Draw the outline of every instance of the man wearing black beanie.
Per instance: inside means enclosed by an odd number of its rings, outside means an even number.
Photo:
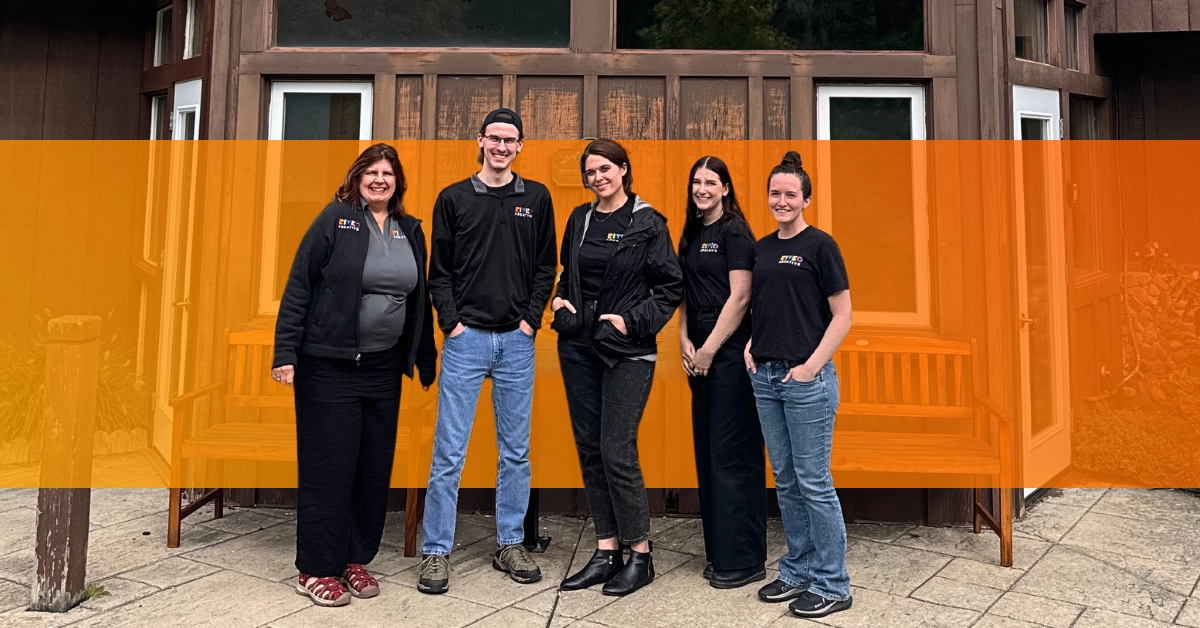
[[[427,593],[444,593],[449,587],[449,552],[453,548],[459,484],[483,378],[491,376],[499,460],[496,487],[496,519],[498,548],[492,565],[521,584],[541,580],[541,571],[525,549],[523,523],[528,503],[531,475],[529,448],[534,373],[534,339],[552,290],[557,268],[553,207],[547,187],[513,173],[510,166],[522,147],[523,127],[520,115],[505,107],[488,113],[478,135],[481,171],[440,191],[434,207],[428,285],[444,335],[437,418],[423,525],[423,560],[419,569],[418,590]]]

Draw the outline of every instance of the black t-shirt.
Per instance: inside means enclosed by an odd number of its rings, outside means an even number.
[[[776,231],[756,243],[752,293],[753,335],[751,353],[756,361],[784,360],[796,364],[804,363],[819,345],[832,319],[828,297],[849,287],[845,265],[838,246],[831,236],[810,225],[792,238],[781,239]]]
[[[585,300],[597,300],[602,287],[605,272],[620,239],[631,225],[634,198],[630,197],[622,207],[612,213],[593,212],[579,252],[579,269],[582,295]]]
[[[731,218],[725,218],[705,227],[688,243],[683,262],[684,284],[687,310],[694,313],[703,310],[720,310],[728,300],[731,292],[729,272],[735,270],[752,270],[754,266],[755,243],[747,227],[734,224]]]

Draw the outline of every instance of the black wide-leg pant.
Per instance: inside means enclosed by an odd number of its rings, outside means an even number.
[[[294,379],[298,448],[297,567],[301,572],[315,577],[340,576],[348,564],[368,564],[375,557],[383,534],[397,432],[401,385],[401,355],[397,346],[385,351],[362,354],[359,360],[330,359],[299,355]]]
[[[743,350],[750,337],[750,327],[745,321],[716,353],[707,376],[688,378],[692,394],[692,409],[694,444],[699,484],[699,494],[707,560],[718,570],[738,570],[762,565],[766,559],[766,507],[765,466],[762,433],[758,418],[753,390],[743,359]],[[688,335],[696,349],[702,347],[715,326],[717,312],[697,312],[688,311]]]

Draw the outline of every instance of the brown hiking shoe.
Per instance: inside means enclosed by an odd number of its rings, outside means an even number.
[[[513,581],[523,584],[529,584],[539,581],[542,577],[541,571],[524,546],[520,544],[502,546],[498,549],[493,560],[493,567],[497,570],[507,572]]]

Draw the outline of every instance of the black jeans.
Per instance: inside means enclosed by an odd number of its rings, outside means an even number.
[[[613,368],[607,367],[590,344],[593,311],[588,306],[584,312],[585,327],[579,334],[558,340],[558,350],[571,420],[586,492],[598,539],[617,537],[622,542],[631,545],[649,538],[650,524],[646,493],[637,448],[638,430],[652,384],[655,362],[622,360]]]
[[[300,355],[295,370],[295,401],[298,445],[297,568],[308,576],[340,576],[348,564],[367,564],[376,556],[383,532],[397,432],[402,358],[398,346],[386,351],[362,354],[359,362]]]
[[[706,377],[688,377],[692,395],[692,420],[701,512],[707,560],[718,570],[737,570],[762,565],[766,559],[766,508],[765,465],[762,433],[758,418],[753,388],[743,360],[743,350],[750,336],[750,327],[745,321],[716,353]],[[718,312],[693,312],[688,310],[688,336],[697,350],[701,348],[714,328]]]

